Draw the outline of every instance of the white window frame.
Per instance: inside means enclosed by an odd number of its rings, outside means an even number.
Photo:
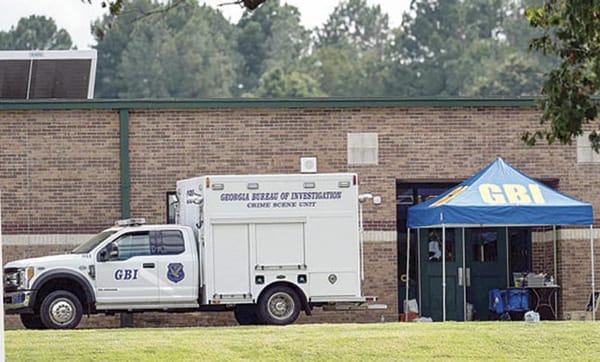
[[[378,133],[347,133],[347,159],[348,165],[378,165],[378,160],[379,156],[378,151]]]

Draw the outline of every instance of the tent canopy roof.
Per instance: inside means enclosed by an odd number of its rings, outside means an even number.
[[[471,178],[435,198],[409,208],[408,213],[408,227],[412,228],[442,226],[463,225],[593,225],[593,210],[591,204],[583,202],[552,189],[526,175],[502,159],[499,158]]]

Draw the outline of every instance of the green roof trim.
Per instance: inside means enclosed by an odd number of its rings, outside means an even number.
[[[161,99],[151,100],[147,99],[139,100],[105,100],[101,99],[85,100],[0,100],[0,110],[65,110],[98,109],[166,109],[245,108],[257,109],[266,108],[345,108],[398,107],[534,107],[536,98],[532,97],[521,98],[309,98],[287,99],[216,99],[194,100],[169,100]]]

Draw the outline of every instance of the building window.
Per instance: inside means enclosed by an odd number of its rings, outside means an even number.
[[[177,197],[176,192],[167,192],[166,195],[166,200],[167,218],[166,223],[169,224],[176,224],[177,222],[178,206],[178,201]]]
[[[581,135],[577,137],[577,163],[600,163],[600,154],[597,153],[592,149],[590,139],[589,141],[589,136],[591,132],[587,131]]]
[[[347,138],[348,162],[349,165],[378,165],[378,133],[348,133]]]

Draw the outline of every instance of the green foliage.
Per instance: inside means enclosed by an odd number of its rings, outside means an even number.
[[[71,37],[65,29],[57,29],[54,19],[43,16],[32,15],[26,18],[21,18],[18,22],[16,27],[13,26],[8,32],[0,31],[0,50],[64,50],[73,48]]]
[[[302,26],[298,9],[278,0],[265,1],[254,11],[246,11],[237,24],[230,24],[221,13],[194,0],[81,0],[107,7],[108,13],[91,26],[97,40],[98,60],[95,95],[100,98],[194,98],[242,96],[256,97],[373,96],[504,96],[537,95],[542,88],[546,69],[557,68],[544,89],[548,102],[555,96],[561,103],[543,103],[546,120],[554,113],[564,120],[595,118],[596,104],[584,97],[596,94],[598,61],[597,20],[593,9],[582,18],[573,9],[585,8],[586,1],[566,6],[566,1],[546,0],[551,6],[540,7],[544,0],[413,0],[411,11],[403,15],[402,25],[390,30],[388,15],[365,0],[341,0],[321,27],[309,31]],[[0,44],[28,44],[42,44],[53,49],[71,47],[62,35],[50,36],[36,29],[56,29],[54,23],[22,18],[17,28],[0,33]],[[557,128],[558,133],[540,131],[529,135],[529,143],[545,137],[550,141],[579,132],[581,124],[570,121]],[[544,52],[529,52],[527,41],[539,37],[532,46]],[[523,12],[530,7],[529,18],[538,28],[531,27]],[[576,47],[584,43],[582,51],[568,51],[569,46]],[[595,35],[580,39],[578,34],[585,31]],[[570,61],[559,66],[556,55]],[[571,22],[579,29],[571,34],[568,29]],[[569,108],[565,100],[578,105],[577,109]],[[548,16],[549,11],[564,12]]]
[[[539,140],[544,139],[549,143],[559,142],[563,144],[571,144],[574,138],[582,134],[584,126],[595,120],[598,114],[598,102],[592,97],[597,95],[600,88],[600,1],[595,0],[587,1],[546,0],[543,6],[535,6],[528,9],[526,15],[531,25],[543,31],[542,35],[531,40],[531,48],[545,53],[557,55],[561,60],[560,64],[551,71],[543,85],[543,97],[539,102],[539,107],[542,111],[541,125],[549,124],[549,128],[543,128],[532,133],[528,132],[523,135],[523,141],[532,146]],[[594,130],[589,137],[595,151],[600,153],[600,130]]]
[[[383,13],[379,5],[369,6],[365,0],[348,0],[340,2],[335,8],[333,12],[323,26],[317,30],[317,47],[343,47],[350,46],[360,51],[368,51],[372,49],[378,49],[381,51],[387,46],[389,30],[389,16]]]
[[[389,51],[391,60],[389,64],[392,76],[389,80],[389,89],[394,93],[405,96],[455,96],[465,94],[464,85],[472,82],[478,76],[472,65],[485,58],[485,54],[476,54],[476,49],[487,50],[479,46],[480,42],[493,41],[494,45],[499,43],[497,36],[504,14],[503,9],[503,0],[480,0],[474,1],[448,0],[436,2],[422,0],[413,2],[414,17],[405,13],[401,28],[394,33],[395,37]],[[393,77],[394,73],[401,76]]]
[[[110,27],[112,30],[101,35],[97,32],[93,32],[97,43],[96,47],[98,57],[97,62],[96,88],[95,95],[98,98],[117,98],[120,94],[126,90],[125,78],[119,76],[118,69],[122,61],[123,53],[126,48],[131,41],[134,27],[149,12],[155,7],[154,3],[150,0],[136,0],[127,2],[127,12],[121,14],[115,19],[109,15],[105,15],[100,19],[96,20],[91,29],[102,29]]]
[[[323,26],[316,31],[315,51],[303,61],[302,69],[318,81],[322,90],[330,96],[349,96],[354,97],[367,96],[385,96],[384,82],[385,74],[384,62],[386,49],[390,36],[388,15],[381,12],[380,6],[369,6],[365,0],[349,0],[340,2]]]
[[[134,0],[125,4],[126,9],[103,39],[98,39],[98,51],[103,50],[104,54],[99,60],[98,97],[146,98],[196,98],[229,97],[235,86],[236,66],[239,62],[235,47],[235,27],[222,17],[221,13],[207,6],[199,6],[193,1],[164,12],[160,10],[171,5],[145,0]],[[111,21],[106,16],[104,20]]]
[[[297,8],[286,4],[281,5],[279,0],[270,0],[253,12],[246,11],[237,25],[238,30],[237,48],[242,60],[241,68],[239,72],[238,80],[241,92],[252,93],[259,87],[259,81],[262,75],[268,70],[278,68],[288,73],[292,68],[296,66],[309,47],[309,33],[300,23],[300,14]]]
[[[321,97],[325,95],[319,88],[318,83],[308,75],[294,71],[288,74],[284,73],[281,69],[276,68],[265,73],[261,79],[259,87],[256,92],[256,96],[266,98],[294,98]]]

